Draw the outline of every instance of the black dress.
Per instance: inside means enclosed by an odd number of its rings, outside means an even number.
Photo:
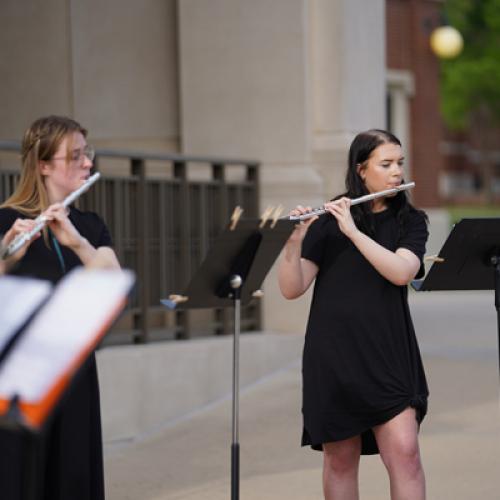
[[[303,429],[302,444],[321,450],[322,443],[346,439],[358,435],[362,436],[362,454],[375,454],[379,451],[371,428],[389,420],[410,406],[417,410],[417,418],[420,423],[427,410],[428,388],[407,301],[407,286],[397,286],[382,277],[340,230],[335,218],[327,213],[312,224],[303,242],[302,256],[320,267],[315,282],[303,353]],[[428,233],[425,218],[419,211],[411,210],[404,230],[400,231],[396,217],[390,208],[373,215],[376,241],[391,251],[401,248],[410,249],[422,262]]]
[[[40,456],[44,457],[45,469],[41,474],[44,485],[40,489],[40,500],[104,500],[104,485],[99,391],[95,356],[92,354],[75,378],[69,390],[47,424],[42,436]],[[24,257],[10,273],[15,275],[36,277],[57,283],[66,272],[81,264],[80,259],[68,248],[58,244],[60,255],[49,237],[50,249],[46,244],[42,236],[30,245]],[[75,227],[94,247],[111,246],[112,242],[108,229],[98,215],[88,212],[83,212],[71,207],[69,218]],[[0,234],[4,234],[12,225],[16,219],[25,217],[12,209],[4,208],[0,210]],[[0,448],[3,442],[12,445],[12,438],[1,432]],[[6,472],[0,459],[0,478],[4,479]],[[4,464],[10,469],[9,476],[12,471],[12,464]]]

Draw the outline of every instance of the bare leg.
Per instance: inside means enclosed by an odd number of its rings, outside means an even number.
[[[425,500],[425,477],[421,462],[418,441],[418,426],[413,408],[408,408],[389,421],[373,428],[382,459],[389,473],[391,489],[391,500]]]
[[[335,442],[323,443],[323,485],[325,500],[359,500],[358,475],[361,447],[361,438],[357,436],[349,439]]]

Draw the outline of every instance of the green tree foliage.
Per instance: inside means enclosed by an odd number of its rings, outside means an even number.
[[[464,48],[461,54],[456,58],[442,63],[442,82],[441,86],[443,115],[447,125],[452,129],[465,129],[479,120],[489,122],[489,126],[500,125],[500,0],[446,0],[445,11],[448,22],[460,31],[464,39]]]

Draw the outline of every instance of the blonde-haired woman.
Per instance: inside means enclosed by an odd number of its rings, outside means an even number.
[[[108,229],[100,217],[93,213],[81,211],[73,207],[65,209],[61,203],[67,195],[82,185],[89,176],[94,155],[93,149],[86,142],[87,131],[77,122],[67,117],[50,116],[37,119],[25,133],[22,145],[22,168],[20,180],[14,192],[0,207],[0,234],[4,234],[3,245],[7,244],[18,234],[33,228],[33,219],[43,212],[49,219],[46,231],[34,238],[12,257],[15,262],[10,273],[46,279],[55,283],[67,272],[77,266],[91,263],[103,248],[111,257],[112,265],[119,267],[116,257],[110,248],[112,244]],[[99,393],[95,358],[93,354],[75,379],[68,394],[45,429],[43,449],[40,450],[44,465],[39,484],[40,498],[55,500],[98,500],[104,498],[104,488]],[[6,478],[5,457],[0,460],[0,479]],[[17,491],[17,486],[11,476],[12,492]]]

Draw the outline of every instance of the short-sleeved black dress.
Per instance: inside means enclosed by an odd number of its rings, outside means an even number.
[[[50,420],[44,432],[41,454],[44,458],[45,470],[42,474],[44,485],[39,498],[45,500],[104,500],[104,484],[99,392],[95,355],[93,354],[78,373],[68,392]],[[80,265],[82,261],[68,248],[58,244],[60,256],[54,246],[53,240],[49,237],[50,249],[46,244],[42,236],[31,244],[22,260],[11,270],[10,274],[40,278],[56,283],[62,278],[65,273]],[[71,207],[69,218],[78,231],[95,247],[112,246],[111,238],[107,227],[98,215]],[[0,212],[0,234],[4,234],[12,225],[17,218],[26,218],[14,210],[4,207]],[[0,459],[0,477],[4,478],[12,472],[12,464],[3,464]],[[11,437],[0,433],[0,446],[12,444]]]
[[[382,277],[340,230],[334,217],[326,213],[310,226],[302,247],[302,257],[315,263],[319,268],[315,283],[303,353],[303,429],[302,444],[321,450],[323,443],[342,440],[358,435],[362,436],[362,454],[375,454],[379,451],[371,428],[389,420],[408,407],[416,408],[418,422],[422,420],[427,410],[428,388],[407,301],[407,286],[397,286]],[[376,241],[392,252],[401,247],[410,250],[422,261],[428,233],[424,214],[414,209],[410,210],[404,229],[400,229],[395,213],[390,208],[373,215]]]

